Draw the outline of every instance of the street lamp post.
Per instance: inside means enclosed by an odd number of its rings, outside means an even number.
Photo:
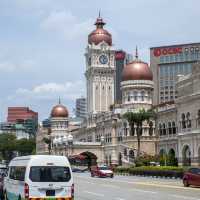
[[[105,141],[105,137],[102,135],[100,139],[101,140],[102,154],[102,164],[104,164],[104,147]]]
[[[67,146],[68,144],[68,139],[65,135],[62,139],[65,151],[65,156],[68,156]]]
[[[71,153],[69,154],[73,154],[73,137],[70,133],[67,138],[68,143],[68,147],[71,148]]]

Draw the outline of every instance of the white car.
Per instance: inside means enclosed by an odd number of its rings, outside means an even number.
[[[27,199],[32,200],[41,199],[39,200],[48,199],[55,199],[72,200],[74,196],[74,186],[71,168],[67,158],[63,156],[56,156],[38,155],[34,155],[36,156],[31,156],[17,157],[12,160],[9,165],[8,176],[4,180],[4,196],[6,200],[16,200]]]

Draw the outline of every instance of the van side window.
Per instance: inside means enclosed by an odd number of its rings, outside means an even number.
[[[10,173],[9,178],[14,180],[23,181],[24,181],[25,175],[26,167],[20,167],[16,166],[18,167],[11,167],[10,169]]]

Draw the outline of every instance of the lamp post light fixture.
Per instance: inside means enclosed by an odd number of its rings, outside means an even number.
[[[67,136],[64,136],[62,139],[63,144],[65,149],[65,156],[68,156],[67,146],[68,144],[68,140]]]
[[[103,135],[100,137],[101,145],[104,145],[105,141],[105,137]]]

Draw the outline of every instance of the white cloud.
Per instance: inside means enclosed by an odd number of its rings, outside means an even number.
[[[89,19],[85,21],[81,21],[69,11],[54,11],[47,17],[43,20],[41,24],[41,28],[50,32],[52,32],[52,31],[63,36],[66,40],[70,40],[75,39],[80,37],[85,36],[92,30],[93,20],[94,19]]]
[[[8,61],[0,61],[0,71],[5,72],[12,72],[18,70],[27,70],[33,68],[34,65],[35,67],[35,62],[32,60],[26,59],[28,60],[24,59],[26,60],[16,61],[17,62],[12,61],[14,62]]]
[[[85,83],[82,81],[77,81],[75,82],[66,82],[62,84],[54,83],[46,83],[36,86],[31,89],[21,88],[17,89],[14,95],[9,97],[9,101],[10,100],[18,98],[23,98],[28,99],[33,101],[36,100],[51,100],[58,99],[58,97],[60,97],[65,100],[73,101],[77,98],[85,94]]]

